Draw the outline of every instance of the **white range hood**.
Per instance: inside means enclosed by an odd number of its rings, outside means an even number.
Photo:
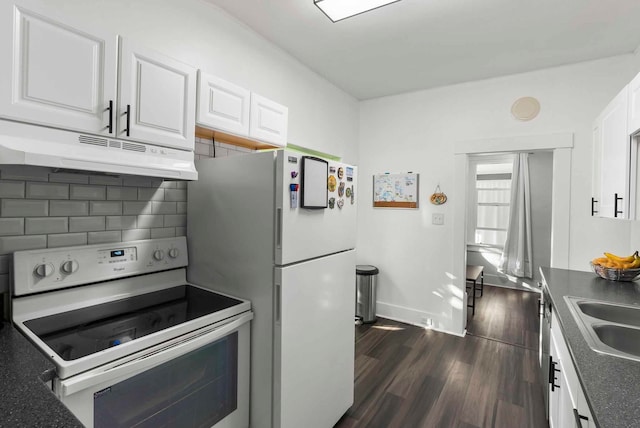
[[[176,180],[197,180],[198,174],[195,168],[193,152],[87,134],[3,120],[0,120],[0,164],[17,165],[27,165],[100,172],[121,175],[133,175],[159,177]]]

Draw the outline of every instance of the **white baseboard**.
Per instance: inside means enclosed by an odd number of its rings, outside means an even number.
[[[411,308],[404,307],[383,302],[377,301],[376,304],[376,315],[380,317],[436,331],[461,337],[465,337],[466,331],[456,332],[449,330],[436,315],[426,312]],[[428,325],[427,319],[432,319],[432,324]]]

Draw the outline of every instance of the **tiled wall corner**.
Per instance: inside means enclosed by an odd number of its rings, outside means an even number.
[[[49,168],[17,166],[0,166],[0,294],[8,291],[8,277],[13,251],[93,244],[186,235],[187,182],[165,181],[157,178],[132,176],[117,177],[91,173],[55,172]]]

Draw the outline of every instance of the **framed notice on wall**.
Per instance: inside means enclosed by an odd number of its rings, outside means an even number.
[[[419,180],[419,174],[415,173],[399,173],[395,174],[386,173],[382,174],[375,174],[373,177],[373,207],[418,209]]]

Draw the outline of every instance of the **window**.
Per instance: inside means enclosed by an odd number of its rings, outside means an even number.
[[[501,156],[499,157],[481,157],[474,159],[470,162],[471,170],[470,176],[471,182],[470,188],[472,192],[470,196],[468,239],[469,243],[489,246],[498,248],[502,248],[505,244],[509,220],[511,189],[511,178],[513,166],[513,156]]]

